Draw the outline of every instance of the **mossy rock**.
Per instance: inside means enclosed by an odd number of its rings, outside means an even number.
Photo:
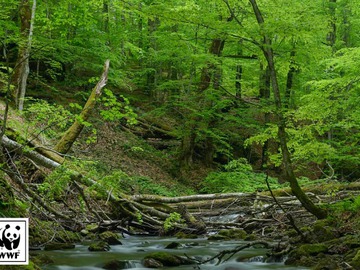
[[[198,235],[194,234],[187,233],[183,232],[179,232],[174,235],[179,239],[197,239],[198,237]]]
[[[173,242],[169,243],[168,245],[166,245],[165,249],[176,249],[180,247],[181,245],[181,243],[177,242]]]
[[[193,262],[185,258],[175,255],[165,252],[156,252],[149,254],[144,258],[143,263],[145,266],[145,261],[147,265],[150,259],[161,263],[158,265],[162,264],[164,266],[176,266],[192,264]]]
[[[150,268],[162,268],[164,265],[160,262],[154,259],[150,258],[144,258],[143,262],[142,263],[145,267]]]
[[[315,241],[313,242],[323,242],[331,240],[336,238],[340,236],[338,234],[331,225],[330,227],[329,225],[330,221],[326,220],[319,220],[315,222],[312,228],[311,238]]]
[[[116,260],[112,260],[110,261],[105,263],[103,267],[102,267],[103,269],[112,270],[116,270],[127,269],[128,265],[128,262],[126,261]]]
[[[254,241],[258,239],[258,237],[254,234],[249,234],[243,239],[246,241]]]
[[[91,244],[88,248],[89,251],[109,251],[110,249],[110,247],[108,243],[104,241],[102,241],[95,243]]]
[[[99,237],[101,240],[106,242],[110,245],[122,245],[121,241],[119,240],[120,236],[113,232],[107,231],[100,234]]]
[[[306,244],[302,245],[297,249],[297,253],[301,255],[308,256],[312,256],[316,255],[320,253],[324,253],[328,251],[328,249],[327,245],[320,243],[322,244]]]
[[[54,243],[49,243],[45,245],[44,250],[50,251],[48,250],[60,250],[69,249],[73,249],[75,248],[75,244],[69,243],[62,243],[52,242]]]
[[[219,236],[223,236],[225,238],[222,240],[243,240],[247,237],[247,233],[242,229],[232,228],[234,229],[224,229],[219,231],[218,234]]]
[[[325,256],[319,257],[319,256],[314,260],[316,263],[316,265],[311,269],[318,270],[334,270],[343,269],[339,264],[338,262],[339,258],[337,259],[336,260],[335,256]]]
[[[328,251],[328,247],[324,244],[304,244],[289,253],[288,259],[285,262],[286,265],[309,266],[307,267],[315,266],[316,261],[313,257],[321,253],[324,253]]]

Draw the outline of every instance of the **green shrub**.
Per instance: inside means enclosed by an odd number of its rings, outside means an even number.
[[[24,115],[28,121],[28,123],[31,123],[38,132],[51,138],[58,138],[67,128],[74,120],[74,115],[70,111],[66,110],[63,106],[59,105],[51,104],[43,100],[31,99],[27,98],[28,104],[24,111]]]
[[[177,225],[184,225],[184,222],[186,222],[182,219],[180,214],[176,212],[172,212],[168,218],[164,221],[164,230],[166,231],[170,230]]]
[[[335,203],[328,206],[330,210],[332,210],[335,212],[343,212],[348,211],[356,213],[360,210],[360,196],[357,196],[357,197],[346,199]]]
[[[253,192],[259,189],[267,190],[266,180],[265,182],[266,175],[263,173],[254,173],[251,166],[246,159],[241,158],[236,160],[231,161],[223,167],[225,171],[219,172],[213,172],[208,175],[202,183],[201,192],[208,193],[238,192]],[[272,188],[279,188],[280,186],[277,179],[269,177],[268,180]]]

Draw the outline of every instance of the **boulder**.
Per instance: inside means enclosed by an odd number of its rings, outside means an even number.
[[[176,266],[192,264],[194,263],[191,260],[172,254],[165,252],[154,252],[149,254],[144,258],[143,263],[145,266],[145,262],[148,266],[150,262],[153,263],[156,261],[156,264],[166,266]],[[146,266],[147,267],[151,268],[152,267]]]
[[[119,240],[120,236],[113,232],[107,231],[100,234],[99,237],[101,240],[106,242],[110,245],[122,245],[121,241]]]
[[[108,243],[104,241],[99,241],[101,242],[98,242],[91,244],[88,248],[89,251],[109,251],[110,249],[110,247]]]
[[[126,269],[128,265],[128,262],[126,261],[116,260],[112,260],[104,264],[103,269],[112,270],[117,270]]]

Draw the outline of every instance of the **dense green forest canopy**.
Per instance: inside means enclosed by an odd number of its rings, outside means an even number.
[[[290,264],[311,266],[320,265],[315,269],[347,269],[360,267],[359,231],[360,128],[360,6],[357,1],[345,0],[60,0],[0,0],[0,186],[4,192],[0,196],[0,217],[30,217],[30,244],[39,247],[51,242],[75,242],[106,230],[131,234],[172,235],[178,232],[204,235],[212,229],[235,227],[248,234],[251,241],[266,234],[270,242],[277,241],[277,257],[289,253]],[[236,214],[236,220],[229,222],[213,222],[212,218]],[[299,243],[307,243],[297,249],[290,250]],[[260,241],[268,248],[269,242]]]
[[[138,132],[143,138],[173,142],[159,147],[168,153],[172,161],[172,173],[178,178],[186,179],[198,168],[213,169],[228,164],[223,171],[227,171],[231,164],[251,164],[253,169],[267,168],[271,174],[287,181],[277,131],[280,110],[285,122],[288,146],[295,175],[312,178],[333,178],[356,181],[360,176],[359,135],[360,110],[359,75],[360,36],[359,6],[353,1],[346,0],[288,1],[257,1],[265,22],[259,24],[249,1],[241,0],[136,1],[96,0],[81,1],[67,0],[61,1],[1,0],[0,37],[1,45],[0,80],[3,97],[7,97],[16,106],[24,100],[24,113],[32,119],[44,117],[41,107],[52,106],[55,121],[61,124],[51,139],[60,137],[84,103],[97,80],[104,60],[111,59],[108,84],[98,104],[103,121],[112,121],[135,132],[138,124],[154,126],[152,133]],[[281,108],[276,106],[268,61],[263,53],[271,45],[281,99]],[[18,94],[21,84],[19,80],[24,62],[28,62],[29,76],[25,81],[24,99]],[[87,141],[90,145],[96,143],[97,130],[88,126],[90,135]],[[218,176],[209,175],[210,182]],[[264,43],[266,37],[271,43]]]

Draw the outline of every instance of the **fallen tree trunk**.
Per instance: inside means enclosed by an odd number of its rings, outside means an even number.
[[[63,136],[54,148],[56,152],[58,152],[62,154],[66,154],[70,149],[77,138],[83,129],[87,120],[88,120],[97,100],[101,94],[103,88],[107,83],[110,60],[106,60],[101,78],[97,84],[93,89],[89,97],[80,114],[71,127],[67,130]]]
[[[250,198],[254,196],[253,194],[245,193],[225,193],[221,194],[208,194],[192,195],[188,196],[170,197],[166,197],[154,195],[135,195],[130,197],[134,201],[143,202],[148,201],[152,201],[166,203],[178,203],[191,202],[207,200],[214,200],[232,198]]]
[[[128,220],[128,224],[134,228],[154,233],[163,231],[163,225],[172,212],[179,212],[188,225],[185,231],[198,233],[205,232],[207,228],[232,227],[239,227],[251,232],[252,230],[261,231],[265,224],[276,228],[279,224],[284,225],[286,220],[271,196],[253,193],[207,194],[173,197],[167,197],[152,195],[139,195],[129,196],[118,191],[115,193],[105,188],[98,182],[76,171],[66,168],[66,166],[20,144],[4,135],[1,140],[1,145],[11,153],[16,153],[29,159],[38,166],[54,170],[63,166],[64,172],[71,177],[71,181],[79,192],[81,197],[86,201],[85,194],[81,189],[89,187],[97,192],[96,197],[106,205],[105,201],[111,204],[113,213],[118,213],[113,219]],[[51,204],[34,191],[31,187],[15,174],[11,168],[6,171],[18,186],[30,197],[44,209],[59,219],[80,223],[82,221],[68,215],[64,215],[63,211],[50,206]],[[301,205],[295,196],[276,197],[278,201],[287,211],[296,214],[301,209]],[[209,219],[201,221],[203,217],[223,217],[230,214],[239,216],[230,222],[221,222],[226,219]],[[95,215],[94,222],[101,222],[100,218],[112,221],[107,217]],[[308,215],[296,215],[297,220],[301,218],[308,218]],[[175,223],[174,230],[184,230],[184,227],[178,227]],[[326,201],[327,197],[321,196],[321,202]],[[89,202],[87,204],[88,209],[92,207]],[[95,211],[88,211],[89,214]],[[345,197],[342,192],[341,197]],[[216,220],[220,222],[212,222]]]

